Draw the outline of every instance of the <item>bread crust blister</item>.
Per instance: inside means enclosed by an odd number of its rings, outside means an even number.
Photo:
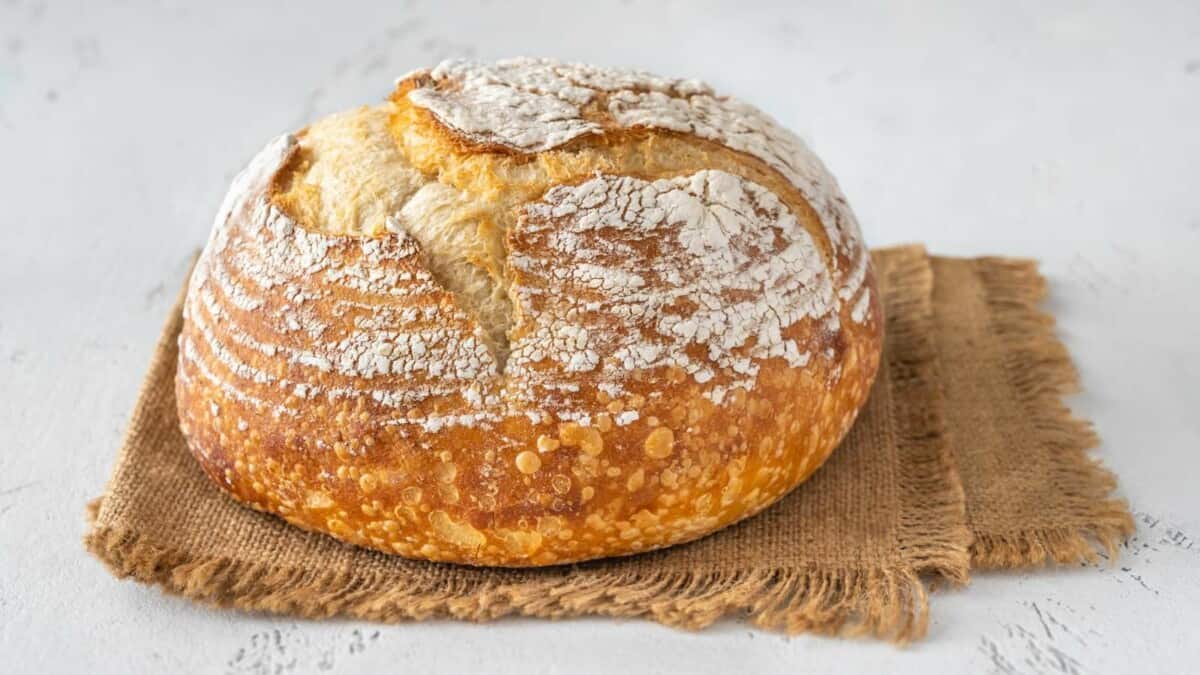
[[[520,59],[492,64],[452,62],[402,78],[388,103],[333,116],[271,142],[234,181],[189,285],[176,386],[181,426],[193,453],[213,480],[238,500],[302,527],[402,556],[479,565],[535,566],[630,554],[695,539],[764,509],[812,474],[846,434],[869,392],[881,356],[882,318],[867,250],[837,183],[800,140],[751,106],[714,94],[701,83],[543,60]]]

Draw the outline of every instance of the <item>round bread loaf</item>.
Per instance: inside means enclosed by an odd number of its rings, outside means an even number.
[[[696,539],[764,509],[816,471],[847,432],[869,392],[880,359],[882,318],[868,254],[851,211],[829,172],[801,141],[755,108],[715,93],[699,82],[543,60],[519,59],[492,64],[452,61],[402,77],[388,102],[330,116],[271,142],[234,181],[189,284],[177,376],[178,415],[191,450],[212,479],[242,503],[354,544],[415,558],[480,565],[533,566],[629,554]]]

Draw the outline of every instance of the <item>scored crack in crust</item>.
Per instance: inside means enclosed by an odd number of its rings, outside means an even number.
[[[643,551],[697,538],[762,510],[815,471],[844,436],[868,394],[880,359],[882,320],[868,255],[851,212],[833,179],[801,141],[751,106],[715,95],[701,83],[543,60],[519,59],[490,65],[454,61],[402,78],[389,102],[331,116],[270,143],[233,182],[189,286],[176,383],[181,425],[192,451],[215,482],[246,504],[353,543],[410,557],[484,565],[547,565]]]

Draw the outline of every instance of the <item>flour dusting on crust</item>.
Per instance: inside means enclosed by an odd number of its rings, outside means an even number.
[[[238,178],[219,213],[211,241],[194,275],[185,312],[195,329],[181,344],[184,360],[234,398],[279,416],[296,416],[301,402],[319,397],[352,400],[364,395],[397,414],[386,423],[434,428],[492,423],[533,410],[537,419],[553,408],[560,418],[589,421],[587,393],[597,388],[619,396],[630,373],[673,366],[688,376],[717,404],[734,387],[752,390],[764,361],[778,358],[792,368],[807,365],[813,349],[789,335],[802,320],[826,323],[842,306],[823,258],[811,236],[771,191],[732,174],[713,170],[652,182],[630,177],[600,176],[576,186],[559,186],[525,208],[511,238],[512,295],[523,321],[503,373],[469,318],[451,303],[420,260],[418,245],[401,230],[370,238],[326,235],[303,229],[267,200],[270,182],[296,145],[289,135],[271,143]],[[453,416],[428,415],[415,410],[445,397],[461,401],[473,413]],[[279,374],[248,364],[250,353],[285,360],[297,369]],[[289,402],[269,405],[274,390],[290,393]]]
[[[839,294],[845,299],[855,296],[860,289],[867,256],[855,218],[832,175],[803,141],[758,109],[731,97],[717,96],[709,86],[694,80],[667,79],[638,71],[613,69],[542,59],[519,58],[490,64],[458,60],[447,61],[425,74],[432,84],[409,91],[409,101],[430,111],[441,123],[479,143],[500,145],[518,151],[531,153],[549,150],[586,135],[602,133],[606,127],[626,128],[645,127],[688,133],[759,158],[784,176],[800,191],[819,216],[832,246],[845,262],[837,261]]]
[[[529,325],[516,327],[527,335],[514,344],[507,371],[516,378],[541,383],[528,392],[532,401],[556,396],[543,385],[558,381],[561,372],[597,371],[598,383],[616,392],[630,373],[674,365],[707,389],[705,395],[718,402],[732,386],[752,390],[763,360],[778,357],[791,367],[804,367],[811,353],[785,334],[802,319],[821,320],[838,307],[829,273],[813,238],[773,193],[754,183],[721,171],[702,171],[690,176],[651,182],[629,177],[599,176],[580,185],[555,187],[538,203],[527,206],[513,236],[514,297]],[[559,368],[535,368],[545,360],[557,361]],[[531,254],[547,248],[553,255]]]

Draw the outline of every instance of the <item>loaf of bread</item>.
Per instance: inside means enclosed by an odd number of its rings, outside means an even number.
[[[870,261],[854,217],[830,173],[799,139],[758,110],[693,81],[544,60],[520,59],[488,64],[453,61],[403,77],[387,102],[330,116],[270,142],[234,180],[189,284],[177,375],[178,412],[189,447],[210,478],[240,502],[351,543],[414,558],[479,565],[536,566],[629,554],[693,540],[763,510],[812,474],[846,434],[869,392],[880,359],[882,318]]]

